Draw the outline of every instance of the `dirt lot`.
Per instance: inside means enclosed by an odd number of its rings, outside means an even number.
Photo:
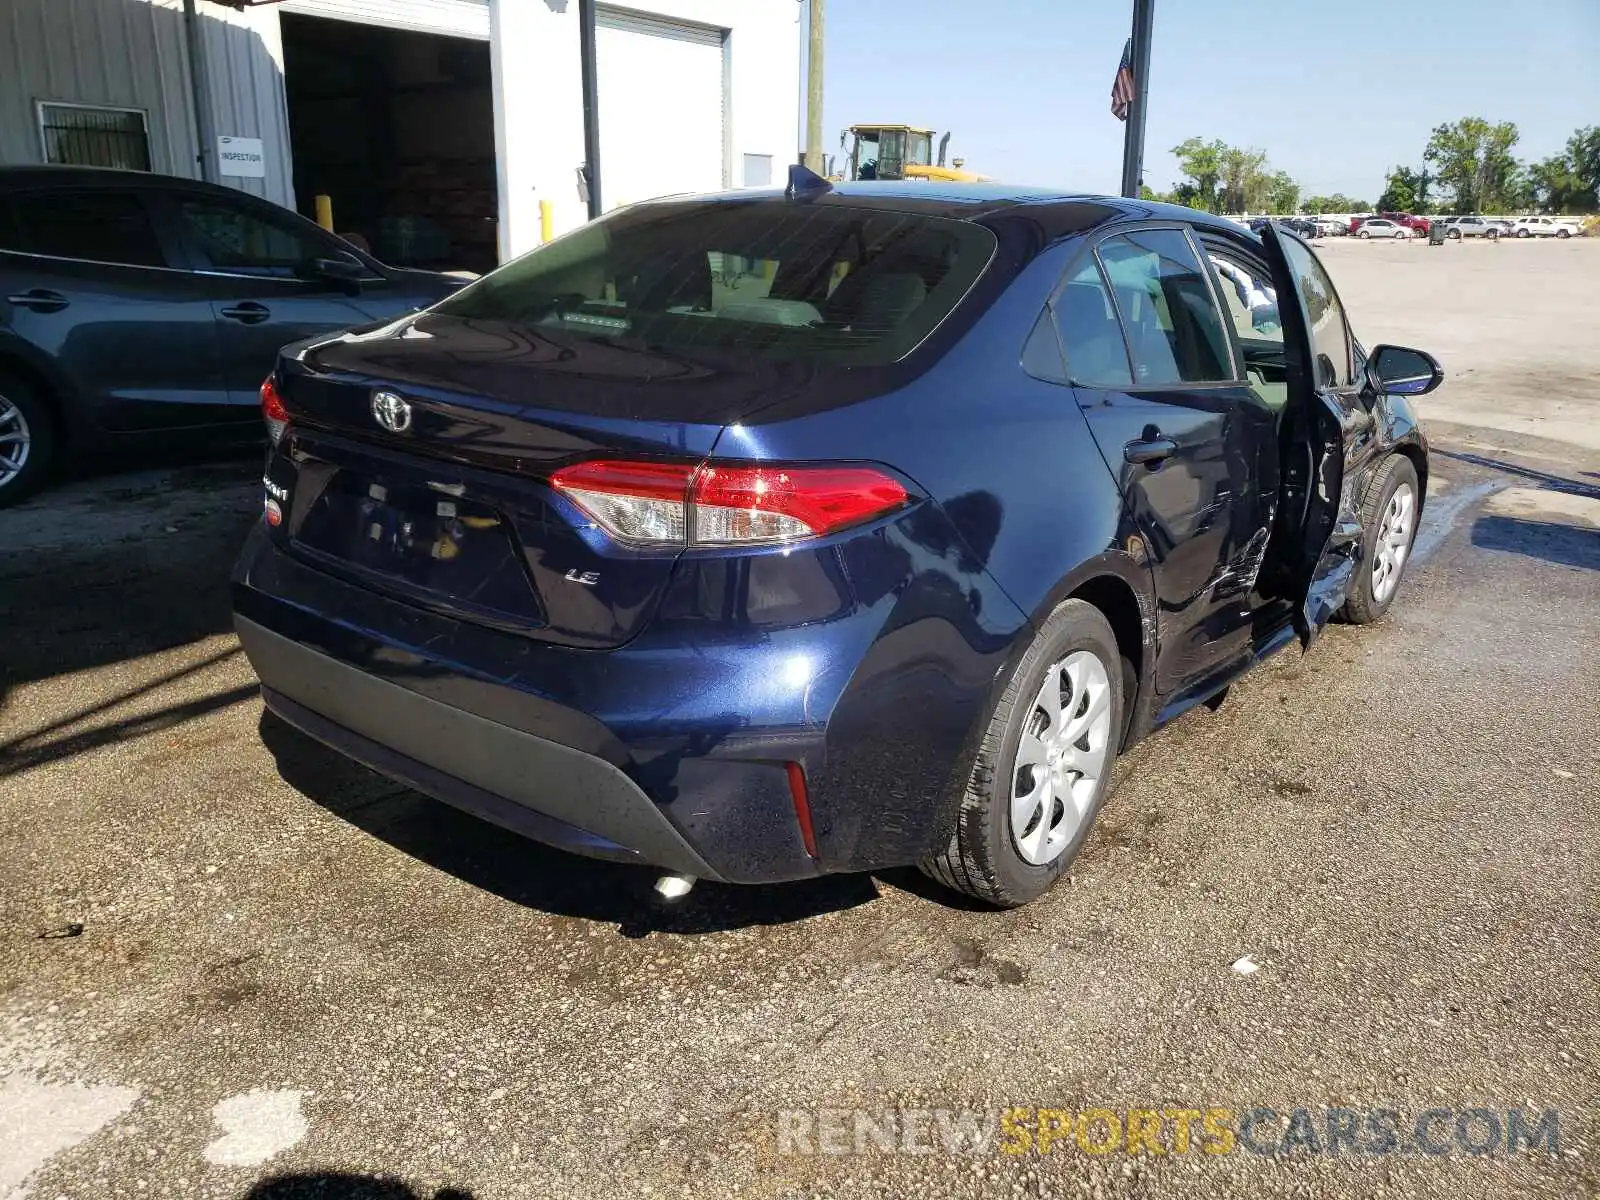
[[[1236,688],[1222,709],[1188,716],[1135,750],[1070,882],[1027,910],[1000,914],[963,909],[909,872],[752,891],[701,886],[678,908],[656,907],[646,873],[571,859],[512,838],[371,776],[266,721],[229,626],[225,571],[260,501],[253,460],[83,481],[0,517],[0,1199],[144,1196],[410,1198],[1377,1195],[1596,1197],[1600,1189],[1600,574],[1600,243],[1430,246],[1334,243],[1324,252],[1362,336],[1437,349],[1453,378],[1426,406],[1435,437],[1434,488],[1402,599],[1378,626],[1331,629],[1308,656],[1287,652]],[[1068,1135],[1049,1154],[947,1153],[935,1109],[1086,1109],[1311,1111],[1318,1150],[1268,1119],[1228,1154],[1177,1151],[1093,1154]],[[1327,1108],[1398,1112],[1402,1139],[1432,1109],[1445,1152],[1334,1153],[1323,1123]],[[816,1110],[892,1111],[932,1153],[813,1154],[840,1115]],[[1559,1133],[1515,1152],[1468,1153],[1454,1140],[1458,1114],[1556,1111]]]

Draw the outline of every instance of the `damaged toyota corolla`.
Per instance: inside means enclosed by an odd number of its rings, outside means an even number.
[[[1087,838],[1119,752],[1295,640],[1307,645],[1336,613],[1357,624],[1378,619],[1395,598],[1425,496],[1428,448],[1408,400],[1439,386],[1440,366],[1422,351],[1357,345],[1334,285],[1307,244],[1269,225],[1256,235],[1208,215],[1159,204],[978,185],[829,183],[797,171],[787,190],[674,199],[629,207],[527,254],[419,315],[287,348],[261,392],[272,439],[264,511],[233,577],[237,628],[273,714],[354,760],[519,834],[583,854],[654,866],[681,889],[697,878],[753,884],[916,864],[943,883],[998,906],[1027,903],[1056,880]]]

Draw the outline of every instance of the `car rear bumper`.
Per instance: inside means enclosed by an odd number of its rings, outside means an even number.
[[[711,879],[721,878],[632,780],[618,768],[597,757],[438,702],[311,649],[241,616],[235,624],[243,648],[263,679],[263,700],[273,713],[302,732],[385,775],[455,807],[534,840],[593,857],[658,866]]]

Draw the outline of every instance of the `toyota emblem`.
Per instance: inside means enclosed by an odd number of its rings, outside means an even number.
[[[393,392],[380,390],[373,393],[371,400],[371,409],[374,417],[380,426],[393,433],[402,433],[410,427],[412,419],[412,407],[406,400]]]

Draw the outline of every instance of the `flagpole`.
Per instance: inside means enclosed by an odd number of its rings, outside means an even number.
[[[1138,198],[1142,175],[1149,79],[1154,0],[1134,0],[1132,37],[1133,55],[1134,95],[1125,124],[1125,134],[1122,177],[1122,196]]]

